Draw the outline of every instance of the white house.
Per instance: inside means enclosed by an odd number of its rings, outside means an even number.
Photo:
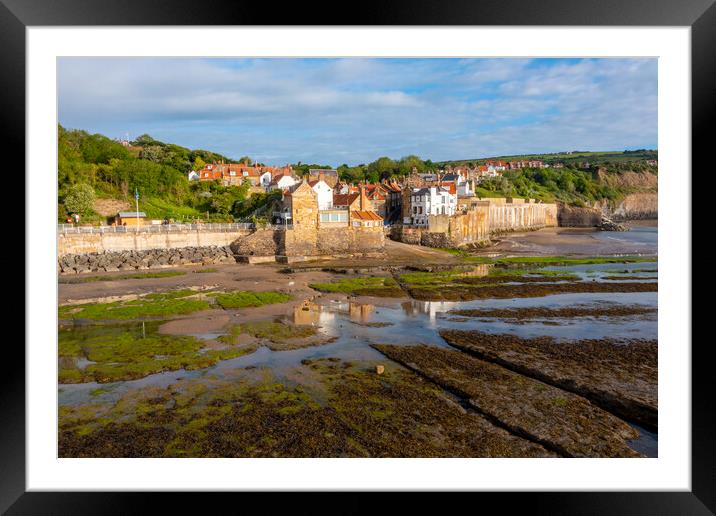
[[[410,210],[410,216],[404,218],[404,224],[419,225],[427,225],[429,215],[454,215],[457,208],[457,195],[450,193],[449,189],[442,187],[431,187],[427,188],[413,189],[410,198],[411,205]]]
[[[318,210],[327,210],[333,208],[333,190],[324,180],[314,180],[308,182],[309,186],[317,193]]]
[[[272,175],[270,171],[266,171],[259,176],[260,185],[265,188],[268,189],[268,188],[272,181]]]
[[[269,184],[268,189],[269,191],[277,189],[277,188],[282,190],[293,187],[298,181],[293,176],[287,175],[279,175],[274,177]]]
[[[470,179],[465,181],[459,182],[457,184],[457,195],[461,197],[468,196],[475,196],[475,189],[474,180]]]
[[[188,180],[191,181],[195,181],[200,179],[200,175],[195,171],[190,171],[188,175]]]

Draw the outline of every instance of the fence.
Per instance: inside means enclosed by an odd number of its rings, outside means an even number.
[[[256,225],[252,223],[209,223],[205,224],[172,224],[150,225],[126,226],[74,226],[67,224],[62,224],[58,225],[58,233],[65,234],[92,234],[115,233],[165,233],[195,231],[229,232],[255,229]],[[283,225],[272,227],[275,229],[284,229]]]

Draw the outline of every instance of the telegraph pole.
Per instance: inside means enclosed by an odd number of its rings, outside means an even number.
[[[139,189],[135,188],[135,193],[136,213],[136,217],[135,221],[136,227],[136,231],[139,232],[138,224],[139,220],[139,216],[138,201],[139,197],[138,190]]]

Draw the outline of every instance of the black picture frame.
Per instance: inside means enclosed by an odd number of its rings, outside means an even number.
[[[291,4],[240,1],[140,0],[0,0],[0,50],[3,74],[0,114],[6,133],[2,143],[7,156],[13,155],[13,169],[24,163],[25,127],[25,30],[27,26],[196,25],[263,25],[314,24],[325,18],[328,25],[449,25],[691,26],[692,53],[692,166],[706,165],[711,153],[706,129],[715,116],[716,80],[716,7],[713,0],[581,0],[547,0],[537,1],[505,0],[444,2],[417,0],[390,2],[363,1],[359,6],[298,2]],[[692,347],[692,491],[683,492],[484,493],[480,499],[498,503],[502,512],[521,507],[535,514],[712,514],[716,509],[716,464],[714,448],[714,412],[711,397],[716,390],[707,355],[709,346]],[[0,401],[0,510],[9,514],[83,514],[148,512],[149,504],[157,503],[164,512],[187,507],[184,493],[26,493],[25,485],[25,357],[23,349],[6,341],[6,358],[13,366],[4,368]],[[383,503],[372,499],[375,494],[352,494],[340,504],[340,513],[370,510]],[[322,494],[307,494],[301,498],[315,510],[326,505]],[[413,495],[413,503],[424,504],[422,495]],[[256,496],[242,493],[244,504]],[[345,9],[342,15],[336,15],[337,8]]]

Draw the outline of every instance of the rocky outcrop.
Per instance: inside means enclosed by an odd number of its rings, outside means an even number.
[[[628,227],[622,224],[613,221],[607,217],[603,216],[601,222],[596,226],[598,230],[607,231],[628,231],[629,229]]]
[[[205,247],[189,247],[170,249],[152,249],[141,251],[128,250],[124,251],[63,255],[58,261],[58,268],[61,273],[79,273],[159,268],[190,264],[204,264],[231,263],[235,262],[234,254],[229,246],[207,246]]]
[[[594,208],[569,206],[564,204],[559,204],[557,213],[558,225],[561,227],[593,227],[598,226],[601,222],[603,214],[600,210]]]

